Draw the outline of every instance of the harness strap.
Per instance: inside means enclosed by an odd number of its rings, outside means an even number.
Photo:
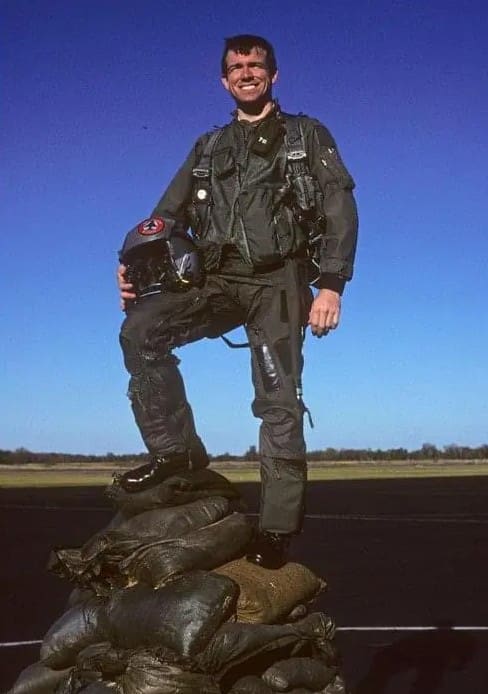
[[[208,140],[205,146],[197,166],[192,169],[193,176],[200,179],[210,179],[211,163],[211,159],[213,151],[224,129],[225,128],[219,128],[211,132]]]
[[[197,214],[199,225],[197,236],[204,235],[209,224],[210,218],[209,210],[212,204],[211,177],[212,154],[217,143],[223,132],[223,128],[218,128],[211,132],[197,165],[193,168],[192,173],[195,182],[193,188],[192,203]]]
[[[305,148],[302,126],[299,117],[294,117],[284,116],[286,130],[285,137],[285,143],[287,159],[288,162],[294,162],[306,159],[307,155]]]
[[[241,343],[235,343],[233,342],[228,338],[221,334],[221,338],[225,343],[228,347],[236,349],[243,348],[247,348],[251,345],[250,344],[249,342]]]

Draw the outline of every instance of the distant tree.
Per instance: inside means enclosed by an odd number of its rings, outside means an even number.
[[[450,444],[443,447],[444,455],[442,456],[448,459],[459,459],[461,455],[460,450],[460,446],[454,442]]]
[[[242,458],[246,461],[254,462],[259,460],[259,456],[255,445],[251,445]]]
[[[428,443],[423,443],[420,450],[421,456],[422,458],[435,460],[440,457],[440,452],[434,444]]]

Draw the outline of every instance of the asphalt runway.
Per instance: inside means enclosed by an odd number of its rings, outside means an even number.
[[[482,694],[488,693],[488,477],[366,481],[338,481],[310,483],[305,531],[293,544],[292,558],[303,563],[328,580],[329,590],[318,599],[316,607],[335,619],[346,681],[354,694]],[[56,618],[62,615],[71,586],[44,570],[50,549],[56,546],[74,547],[82,544],[114,515],[100,488],[43,489],[0,489],[1,612],[0,635],[0,691],[5,691],[24,667],[38,659],[39,645],[24,643],[41,639]],[[251,513],[257,510],[259,491],[257,484],[239,485]]]

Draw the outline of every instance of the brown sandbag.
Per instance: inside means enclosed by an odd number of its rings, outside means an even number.
[[[167,647],[184,656],[192,656],[203,650],[221,624],[234,614],[239,587],[229,578],[202,571],[192,571],[155,590],[143,585],[139,585],[116,592],[107,604],[106,615],[109,635],[108,640],[116,647],[131,649],[142,647]]]
[[[320,660],[311,658],[296,657],[276,662],[263,673],[262,678],[267,685],[278,692],[285,692],[289,690],[302,687],[315,692],[321,690],[334,680],[337,673],[337,668],[333,666],[328,666]]]
[[[310,602],[322,591],[326,588],[326,582],[303,565],[290,562],[276,570],[267,570],[242,558],[213,570],[217,573],[230,577],[239,585],[240,593],[237,605],[237,617],[238,621],[250,623],[265,623],[270,624],[282,621],[295,609],[298,604]]]
[[[209,570],[243,553],[252,536],[252,529],[243,514],[234,513],[222,519],[174,540],[162,540],[141,547],[120,564],[120,571],[128,576],[131,582],[140,582],[156,587],[162,585],[174,576],[196,569]]]
[[[196,661],[203,671],[223,677],[228,670],[245,661],[249,663],[248,673],[253,672],[251,659],[266,652],[286,649],[295,650],[302,645],[310,645],[313,649],[322,650],[322,644],[332,639],[335,632],[335,627],[331,619],[322,613],[312,613],[303,619],[292,624],[277,624],[273,625],[263,624],[228,623],[221,626],[209,642],[204,651],[197,656]]]
[[[7,694],[53,694],[58,684],[68,677],[71,670],[71,668],[60,670],[55,670],[47,666],[43,662],[38,662],[28,666],[20,673],[12,687],[8,690]]]
[[[181,473],[168,478],[163,482],[147,490],[134,493],[129,493],[122,489],[115,478],[113,485],[107,488],[106,493],[118,509],[128,518],[151,509],[167,506],[179,506],[199,499],[218,496],[236,501],[240,499],[240,495],[235,485],[231,484],[226,478],[212,470],[206,469],[200,469]]]
[[[93,536],[80,549],[56,549],[51,552],[48,568],[51,572],[70,580],[76,580],[80,586],[89,585],[99,594],[104,594],[106,588],[127,586],[127,580],[119,571],[119,563],[134,552],[149,542],[155,542],[178,537],[192,531],[213,523],[227,515],[229,508],[229,501],[223,497],[210,497],[176,507],[154,509],[144,512],[125,521],[113,530],[105,530]]]
[[[99,598],[93,598],[66,611],[50,628],[45,636],[40,649],[40,658],[43,663],[54,669],[63,669],[75,664],[76,657],[79,652],[89,645],[106,639],[106,633],[105,610],[106,600]]]
[[[134,652],[129,658],[126,671],[115,679],[117,692],[121,694],[196,694],[220,694],[220,689],[215,679],[208,675],[190,671],[172,663],[165,662],[148,650]]]

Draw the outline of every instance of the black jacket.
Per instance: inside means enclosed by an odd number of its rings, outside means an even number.
[[[287,184],[287,172],[284,117],[277,109],[257,124],[234,120],[223,128],[213,150],[210,172],[210,206],[199,204],[195,192],[199,182],[193,175],[193,169],[198,165],[211,133],[204,134],[197,142],[151,214],[173,217],[187,228],[191,226],[195,234],[204,245],[221,248],[228,244],[238,249],[249,269],[259,272],[275,264],[288,255],[299,252],[306,244],[306,235],[293,210],[292,192]],[[317,121],[304,116],[298,116],[301,120],[308,159],[308,168],[315,181],[317,208],[326,220],[326,231],[321,247],[320,267],[321,277],[320,286],[342,291],[345,281],[352,277],[357,233],[357,213],[352,191],[354,183],[339,157],[336,145],[328,130]]]

